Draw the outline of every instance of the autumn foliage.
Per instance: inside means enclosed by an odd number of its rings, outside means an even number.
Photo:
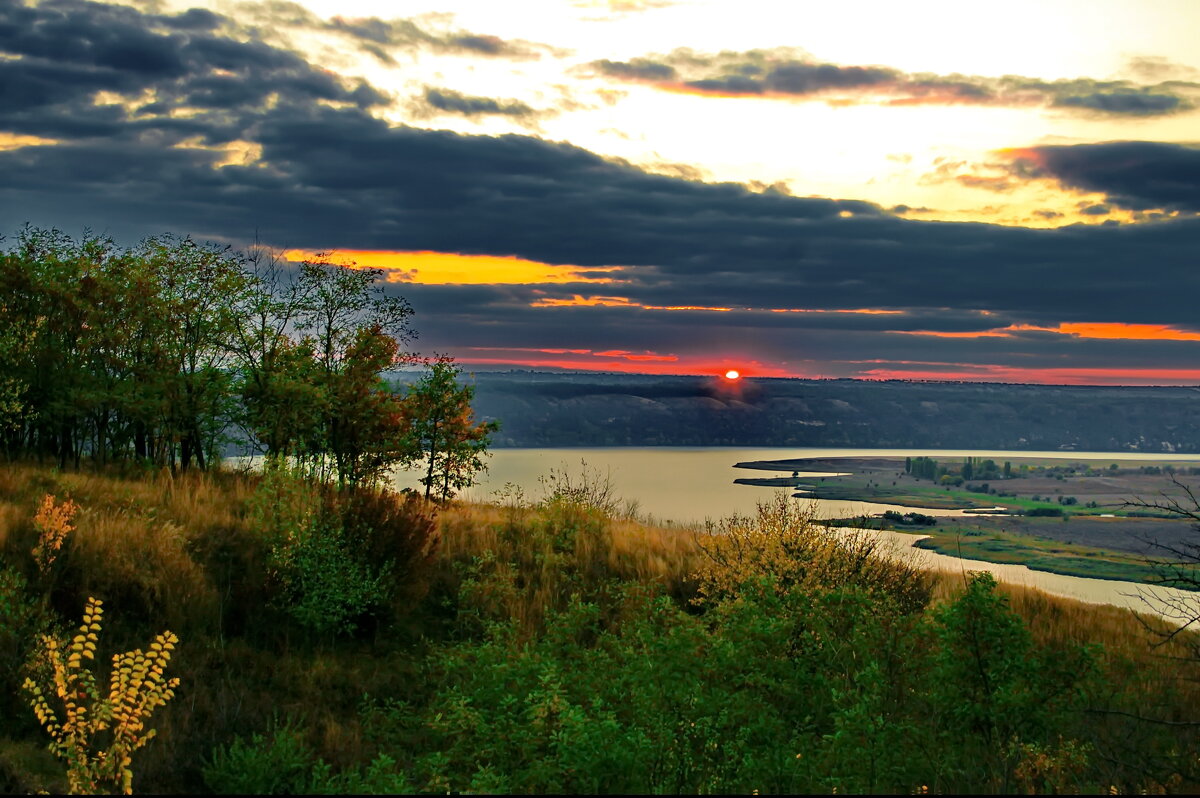
[[[52,737],[51,750],[66,762],[69,792],[91,794],[115,787],[125,794],[132,794],[132,755],[156,735],[145,725],[156,709],[172,699],[180,680],[163,675],[179,639],[168,631],[157,636],[146,653],[139,649],[113,655],[108,694],[102,693],[89,663],[95,660],[103,611],[101,600],[89,598],[81,626],[65,650],[53,636],[42,637],[42,653],[51,668],[51,680],[44,686],[27,677],[24,686],[31,696],[31,704],[39,722]]]

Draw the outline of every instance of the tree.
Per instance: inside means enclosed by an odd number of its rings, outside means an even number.
[[[340,483],[354,485],[374,483],[388,474],[392,467],[402,462],[406,456],[405,433],[407,423],[401,398],[389,389],[379,374],[396,362],[399,344],[377,326],[359,329],[346,350],[345,365],[341,371],[325,375],[331,416],[337,420],[336,435],[331,436],[328,442]]]
[[[490,434],[500,428],[496,422],[475,422],[471,405],[475,387],[458,384],[457,379],[462,370],[448,357],[443,356],[427,362],[429,372],[409,387],[403,406],[407,424],[407,467],[423,464],[426,474],[421,480],[427,501],[435,489],[439,492],[441,501],[447,501],[455,492],[474,484],[474,475],[485,468],[484,460],[490,440]]]
[[[330,263],[326,258],[292,265],[275,252],[257,246],[244,259],[245,274],[252,288],[240,303],[230,346],[236,357],[242,403],[241,425],[270,457],[295,457],[323,479],[335,476],[340,484],[361,484],[377,481],[402,459],[401,442],[404,437],[398,399],[382,380],[382,373],[413,358],[401,348],[416,336],[408,323],[413,310],[403,298],[385,294],[380,271]]]
[[[194,463],[205,469],[229,414],[229,340],[234,329],[236,300],[248,287],[239,257],[226,247],[199,244],[190,239],[164,236],[143,241],[141,254],[158,279],[160,304],[158,310],[162,330],[159,374],[160,420],[170,444],[169,461],[174,464],[174,446],[178,444],[181,467],[187,469]]]
[[[295,328],[305,334],[300,344],[311,353],[320,387],[326,393],[318,426],[320,438],[309,442],[310,461],[326,476],[331,468],[341,483],[357,481],[361,476],[356,470],[362,463],[365,430],[374,423],[368,416],[379,409],[391,415],[387,389],[378,378],[383,371],[413,359],[400,348],[416,336],[408,322],[413,310],[404,298],[385,294],[379,269],[362,269],[349,265],[338,265],[322,260],[300,263],[298,283],[301,299],[295,317]],[[398,421],[387,428],[386,436],[397,443],[403,438]],[[400,462],[403,458],[398,447],[390,462]],[[374,474],[380,473],[381,465],[367,469]],[[369,360],[370,368],[364,371],[362,358]],[[348,395],[355,397],[351,405],[344,404]]]
[[[1152,563],[1156,572],[1158,585],[1180,589],[1174,593],[1150,590],[1139,591],[1139,597],[1150,610],[1171,621],[1171,629],[1160,633],[1163,643],[1183,645],[1192,659],[1200,661],[1200,642],[1193,633],[1200,625],[1200,566],[1200,496],[1195,488],[1172,475],[1170,481],[1175,491],[1163,490],[1156,499],[1135,498],[1125,502],[1125,506],[1154,511],[1189,523],[1196,534],[1189,539],[1170,541],[1143,538],[1143,542],[1160,554]]]

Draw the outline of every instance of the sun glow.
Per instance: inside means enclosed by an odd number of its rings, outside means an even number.
[[[731,369],[725,372],[724,377],[728,380],[735,381],[741,378],[740,372],[734,369]]]

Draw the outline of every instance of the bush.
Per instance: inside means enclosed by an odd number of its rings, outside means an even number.
[[[289,721],[283,724],[275,724],[268,734],[253,733],[248,740],[239,735],[228,745],[215,747],[202,766],[204,784],[217,795],[318,794],[370,794],[391,795],[413,793],[408,779],[390,756],[380,754],[364,768],[351,767],[337,773],[305,743],[301,724]]]
[[[340,490],[313,482],[303,475],[276,464],[268,470],[251,504],[250,525],[270,547],[268,563],[276,589],[275,604],[303,627],[320,635],[353,632],[366,616],[381,616],[388,607],[395,611],[411,606],[427,587],[427,574],[437,546],[436,523],[426,504],[414,496],[403,497],[389,490],[351,486]]]
[[[49,635],[42,638],[42,654],[53,672],[47,685],[26,677],[23,687],[32,696],[31,703],[38,720],[52,737],[51,751],[67,763],[67,777],[70,793],[98,793],[101,787],[118,788],[125,794],[132,793],[132,755],[156,735],[156,730],[146,728],[146,722],[157,708],[171,700],[180,680],[163,676],[178,640],[170,631],[157,635],[147,654],[137,649],[113,656],[109,691],[103,695],[86,660],[94,660],[103,611],[101,601],[89,597],[81,626],[68,647]],[[51,704],[51,696],[61,701],[61,708]]]
[[[565,464],[558,470],[551,468],[548,475],[538,478],[544,493],[542,503],[543,507],[565,506],[581,510],[590,511],[606,517],[617,517],[623,503],[617,496],[609,474],[601,475],[597,469],[589,469],[585,461],[580,460],[581,470],[579,476],[572,476],[568,471]]]
[[[342,528],[318,518],[307,526],[294,531],[271,551],[271,562],[281,589],[279,606],[303,627],[320,635],[353,632],[363,616],[380,608],[386,603],[388,592],[386,585],[391,575],[392,561],[371,565],[358,558],[348,545]]]
[[[397,611],[415,604],[428,590],[431,569],[439,547],[437,521],[431,506],[414,494],[401,495],[389,490],[361,487],[327,493],[327,515],[335,515],[343,530],[345,543],[356,557],[367,563],[392,563],[390,592],[393,605]]]
[[[925,607],[929,597],[929,576],[918,567],[900,558],[886,556],[877,540],[868,533],[853,532],[839,533],[817,522],[814,517],[815,507],[798,503],[781,494],[769,502],[759,502],[756,517],[734,516],[710,526],[700,545],[707,558],[698,573],[700,600],[709,602],[737,594],[741,585],[752,579],[770,576],[781,591],[830,589],[852,586],[892,596],[911,612]]]
[[[40,610],[37,602],[30,593],[24,576],[11,566],[0,567],[0,717],[17,719],[18,707],[24,706],[20,699],[20,687],[26,675],[26,664],[34,642],[49,631],[49,624]]]
[[[254,732],[248,740],[238,735],[229,745],[216,747],[202,767],[203,782],[215,793],[222,795],[304,794],[309,792],[310,776],[315,760],[312,750],[305,744],[301,727],[288,722],[275,728],[266,736]]]

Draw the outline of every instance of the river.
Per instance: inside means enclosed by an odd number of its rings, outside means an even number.
[[[538,480],[552,470],[566,469],[574,478],[582,474],[584,462],[588,470],[610,478],[617,497],[637,502],[641,513],[661,522],[688,525],[731,515],[752,513],[761,499],[768,498],[772,489],[733,483],[737,477],[772,477],[772,472],[734,469],[736,462],[805,458],[925,456],[960,459],[967,456],[995,459],[1050,458],[1072,461],[1150,461],[1200,464],[1200,455],[1074,452],[883,449],[684,447],[617,447],[601,448],[495,449],[490,459],[489,469],[477,486],[464,493],[466,499],[489,502],[508,482],[520,487],[530,499],[541,499],[543,492]],[[911,513],[912,507],[857,501],[817,500],[818,517],[829,518],[880,514],[887,510]],[[397,476],[398,487],[416,487],[419,474],[407,472]],[[917,509],[925,515],[962,516],[962,510]]]

